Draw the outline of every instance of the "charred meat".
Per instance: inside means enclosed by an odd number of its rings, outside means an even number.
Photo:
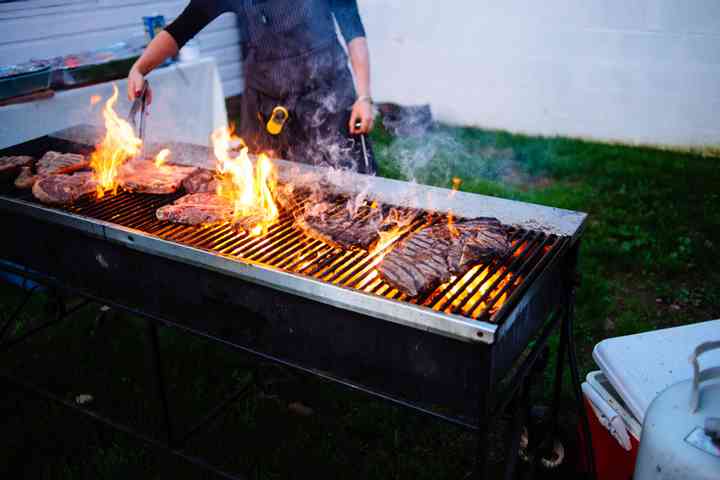
[[[153,194],[170,194],[176,192],[186,178],[198,169],[194,167],[180,166],[172,164],[168,164],[157,166],[152,161],[142,160],[127,162],[120,169],[118,177],[120,185],[128,191]]]
[[[479,263],[488,263],[496,258],[505,256],[510,250],[510,243],[505,229],[496,218],[475,218],[459,221],[451,225],[447,223],[437,224],[426,227],[404,240],[386,255],[378,266],[378,271],[386,282],[411,297],[431,292],[440,285],[450,280],[453,275],[463,275],[475,265]]]
[[[61,153],[53,151],[47,151],[37,163],[37,174],[42,177],[49,175],[60,174],[66,174],[89,168],[89,161],[83,155],[70,153]]]
[[[0,158],[0,176],[1,178],[10,180],[20,172],[22,168],[30,167],[35,161],[33,157],[27,156],[4,156]]]
[[[156,217],[160,220],[189,225],[195,225],[220,222],[230,220],[233,214],[233,207],[230,201],[213,193],[203,192],[205,193],[196,193],[183,196],[170,205],[163,206],[156,211]]]
[[[32,188],[33,195],[39,200],[44,203],[58,205],[64,205],[72,203],[84,196],[96,192],[96,188],[97,184],[91,172],[78,172],[73,174],[65,174],[49,175],[38,179],[34,184]]]
[[[213,193],[217,191],[218,183],[214,172],[208,169],[199,169],[183,180],[182,184],[186,192],[191,194],[196,193],[211,192]]]
[[[32,172],[32,167],[28,166],[23,166],[20,171],[20,173],[17,177],[14,183],[16,188],[21,189],[29,189],[33,187],[38,178],[39,177]]]
[[[375,242],[379,239],[379,232],[383,225],[384,215],[380,209],[368,209],[370,211],[354,213],[345,208],[340,208],[330,212],[315,212],[311,211],[306,215],[296,220],[297,225],[309,236],[322,241],[336,248],[352,250],[370,250]]]

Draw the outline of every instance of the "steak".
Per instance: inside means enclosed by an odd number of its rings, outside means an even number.
[[[0,178],[6,179],[10,180],[20,172],[22,168],[29,167],[35,162],[34,158],[29,156],[4,156],[0,158]]]
[[[225,198],[214,194],[215,193],[200,193],[188,194],[176,200],[173,204],[164,206],[160,208],[156,211],[156,217],[160,220],[189,225],[195,225],[220,222],[230,220],[233,214],[233,207],[231,202]]]
[[[309,236],[335,247],[350,250],[370,250],[379,238],[379,232],[383,225],[384,215],[379,208],[372,209],[366,214],[354,214],[346,208],[341,208],[333,213],[309,211],[307,215],[296,219],[296,224]]]
[[[23,166],[20,171],[20,173],[16,179],[15,184],[16,188],[21,189],[29,189],[33,187],[38,178],[39,177],[32,172],[32,167],[28,166]]]
[[[97,184],[92,172],[80,172],[73,174],[61,174],[45,176],[37,180],[32,188],[32,192],[35,197],[43,203],[61,205],[70,204],[84,196],[95,192]]]
[[[66,174],[78,171],[89,167],[89,161],[83,155],[70,153],[61,153],[53,151],[47,151],[37,163],[37,175],[44,176],[58,174]]]
[[[118,183],[128,191],[143,193],[156,194],[170,194],[176,192],[186,178],[198,169],[194,167],[180,166],[172,164],[167,164],[156,167],[153,161],[141,160],[128,162],[121,166],[118,176]]]
[[[208,169],[199,169],[183,180],[182,185],[187,193],[217,192],[218,182],[213,171]]]
[[[508,254],[511,246],[505,229],[496,218],[475,218],[474,219],[460,220],[451,226],[446,223],[432,225],[424,228],[405,239],[386,255],[377,268],[379,273],[388,284],[411,297],[431,292],[440,285],[450,280],[453,275],[461,276],[478,263],[486,263]]]

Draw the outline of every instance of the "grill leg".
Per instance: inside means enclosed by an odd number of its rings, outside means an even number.
[[[0,329],[0,342],[4,339],[12,324],[14,324],[19,316],[22,312],[32,296],[35,292],[39,286],[35,286],[30,289],[26,291],[24,297],[18,305],[13,311],[6,319],[4,323]]]
[[[570,289],[567,320],[565,327],[566,333],[568,340],[568,352],[571,381],[577,409],[581,424],[585,449],[585,453],[588,469],[589,467],[590,478],[597,479],[597,474],[595,464],[594,451],[591,438],[589,421],[584,403],[579,370],[577,362],[574,340],[572,334],[574,315],[574,310],[575,288]]]
[[[156,323],[152,320],[146,318],[148,334],[150,345],[151,360],[153,364],[153,368],[157,393],[160,399],[163,412],[163,415],[167,438],[167,442],[170,448],[175,447],[175,440],[167,396],[167,392],[162,363],[159,348],[159,343]]]
[[[483,349],[479,365],[487,365],[482,371],[479,381],[480,389],[480,398],[478,412],[479,416],[478,423],[476,453],[473,479],[478,480],[484,480],[489,478],[489,469],[490,431],[493,425],[493,414],[492,409],[495,402],[495,394],[492,382],[492,372],[494,371],[493,356],[489,354],[489,349]]]
[[[505,457],[505,465],[504,480],[512,480],[515,476],[519,455],[520,441],[523,427],[526,423],[528,417],[530,386],[529,378],[525,380],[517,393],[513,405],[513,416],[509,431],[507,442],[507,449]]]
[[[566,354],[568,342],[568,330],[567,326],[569,314],[567,304],[564,309],[562,322],[560,328],[560,340],[556,357],[557,361],[555,374],[552,405],[551,406],[551,428],[550,443],[557,437],[558,430],[559,409],[562,391],[563,377],[565,368]]]

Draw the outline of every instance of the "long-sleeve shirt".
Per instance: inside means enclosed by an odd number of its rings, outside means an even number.
[[[242,39],[248,39],[246,23],[244,16],[245,4],[251,0],[191,0],[189,4],[181,14],[170,24],[165,29],[175,40],[179,48],[222,13],[229,12],[235,12],[238,16]],[[329,3],[329,7],[339,26],[343,37],[348,43],[355,38],[365,36],[365,31],[358,11],[357,0],[324,0]],[[266,2],[268,10],[272,10],[272,0]]]

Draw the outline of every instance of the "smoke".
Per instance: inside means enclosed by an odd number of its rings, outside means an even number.
[[[390,135],[380,135],[381,141],[375,147],[377,157],[382,165],[383,173],[392,177],[398,177],[409,182],[408,196],[418,183],[449,188],[459,185],[486,181],[511,184],[517,182],[525,170],[521,165],[521,160],[513,149],[504,146],[499,135],[468,128],[451,127],[434,122],[428,106],[401,107],[393,104],[380,104],[382,128]]]

